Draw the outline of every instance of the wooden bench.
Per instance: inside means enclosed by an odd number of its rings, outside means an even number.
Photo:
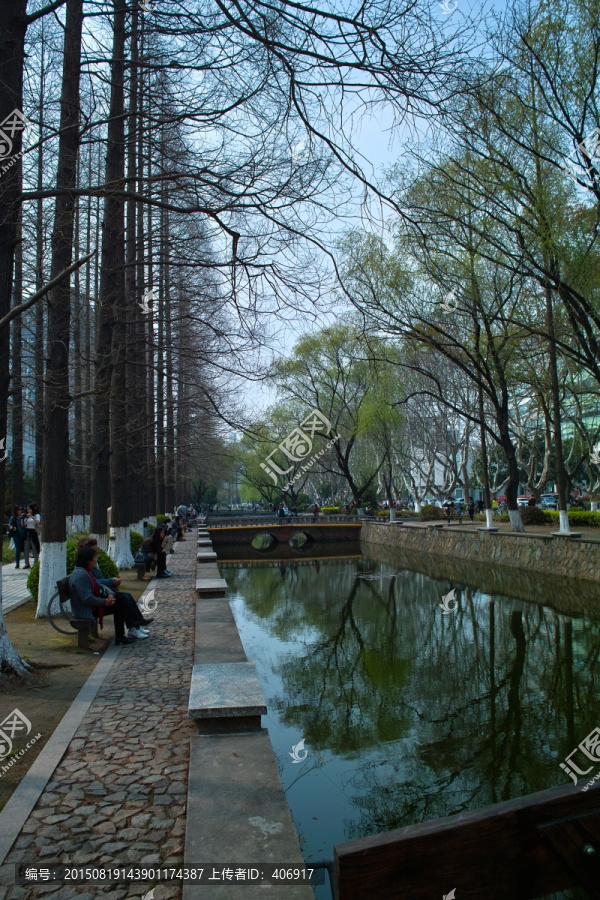
[[[68,576],[56,582],[57,591],[52,597],[49,602],[47,610],[47,618],[54,629],[64,634],[72,634],[73,632],[66,631],[58,627],[54,620],[54,616],[68,617],[66,605],[69,601]],[[94,637],[98,637],[97,619],[94,623],[88,619],[70,617],[68,622],[78,635],[78,649],[89,649],[89,638],[90,632]],[[53,604],[57,599],[59,609],[53,613]]]

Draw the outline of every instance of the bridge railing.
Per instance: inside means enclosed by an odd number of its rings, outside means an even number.
[[[303,525],[324,524],[360,524],[361,520],[356,516],[345,515],[324,516],[320,515],[315,517],[310,514],[304,515],[300,514],[295,516],[285,516],[280,518],[276,516],[251,517],[247,516],[237,518],[229,517],[208,517],[205,527],[212,528],[262,526],[273,528],[289,524],[301,526]]]

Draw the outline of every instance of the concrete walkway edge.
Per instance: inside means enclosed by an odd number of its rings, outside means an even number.
[[[37,758],[16,789],[0,814],[0,865],[2,865],[16,839],[65,753],[78,728],[121,651],[121,647],[113,643],[106,650]]]

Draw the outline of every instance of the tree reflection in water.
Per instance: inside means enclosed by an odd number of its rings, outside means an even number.
[[[336,764],[344,763],[344,790],[355,811],[332,838],[333,843],[475,808],[565,783],[558,764],[597,723],[599,623],[591,618],[570,619],[550,608],[405,571],[397,572],[391,565],[354,561],[322,564],[318,573],[310,566],[228,571],[231,596],[237,591],[243,597],[246,611],[270,646],[274,672],[282,689],[267,702],[283,726],[293,727],[326,762],[332,778]],[[439,600],[453,587],[456,591],[456,611],[443,616]],[[302,778],[303,791],[311,791],[312,772]],[[287,795],[294,813],[292,791]]]

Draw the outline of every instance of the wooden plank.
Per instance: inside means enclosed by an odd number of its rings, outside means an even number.
[[[578,786],[556,788],[480,809],[337,845],[334,850],[338,900],[428,900],[445,895],[455,888],[457,900],[527,900],[574,886],[579,883],[568,857],[586,853],[584,846],[591,842],[595,849],[595,860],[600,859],[600,784],[583,793]],[[563,857],[555,849],[556,829],[544,835],[544,827],[561,823],[565,829],[578,820],[584,823],[588,841],[579,827],[579,846],[573,846],[575,830],[571,829]],[[598,886],[591,897],[600,897]]]

